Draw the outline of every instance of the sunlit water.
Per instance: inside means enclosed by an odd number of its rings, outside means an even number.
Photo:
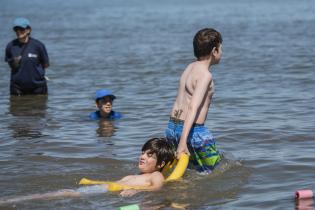
[[[110,193],[72,198],[21,202],[0,206],[4,209],[114,209],[120,206],[137,203],[143,208],[150,207],[166,209],[174,209],[177,205],[192,209],[295,209],[294,191],[303,188],[315,189],[314,175],[315,167],[314,163],[315,97],[315,41],[315,2],[311,0],[289,1],[274,0],[260,1],[241,0],[205,1],[83,1],[2,0],[0,8],[0,45],[2,49],[0,56],[4,58],[4,47],[14,36],[10,26],[16,16],[24,16],[30,19],[33,29],[32,35],[46,44],[52,65],[47,71],[49,91],[49,97],[9,97],[9,70],[6,63],[0,61],[0,198],[50,192],[62,189],[77,189],[80,178],[84,177],[107,180],[114,180],[128,174],[137,173],[136,163],[142,144],[150,137],[163,135],[176,91],[179,76],[187,64],[193,60],[192,39],[197,30],[206,27],[214,27],[223,34],[223,57],[220,65],[214,66],[212,70],[216,86],[216,91],[206,124],[215,135],[218,147],[227,157],[216,172],[206,177],[189,170],[182,181],[168,184],[159,192],[142,193],[130,198],[122,198],[115,193]],[[100,122],[88,120],[88,114],[94,110],[93,93],[100,88],[112,89],[117,97],[113,107],[125,116],[117,122]]]

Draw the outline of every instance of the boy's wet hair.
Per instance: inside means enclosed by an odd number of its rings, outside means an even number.
[[[155,154],[157,158],[157,166],[162,164],[164,160],[165,165],[171,162],[175,159],[175,151],[174,151],[172,146],[169,144],[165,138],[151,138],[143,145],[142,149],[143,153],[145,151],[150,151],[147,153],[151,154]]]
[[[211,53],[214,47],[219,47],[220,43],[221,45],[223,41],[220,33],[214,29],[212,28],[204,28],[197,32],[195,36],[193,41],[194,53],[195,57],[199,60],[203,60],[207,58]]]

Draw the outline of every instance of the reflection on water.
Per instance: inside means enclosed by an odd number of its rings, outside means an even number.
[[[99,127],[97,128],[96,133],[101,137],[109,137],[113,136],[116,131],[116,127],[114,125],[114,121],[105,119],[100,119],[98,123]]]
[[[48,95],[41,95],[39,96],[11,96],[10,99],[9,113],[13,116],[13,120],[8,123],[8,129],[12,131],[12,138],[25,138],[29,139],[38,138],[43,136],[42,131],[45,127],[45,121],[47,105]]]
[[[35,96],[11,96],[10,98],[10,102],[9,113],[13,115],[14,116],[29,116],[38,117],[36,116],[43,118],[46,116],[47,103],[48,97],[47,95],[37,95]]]
[[[296,210],[313,210],[314,208],[313,209],[314,200],[313,198],[310,198],[306,199],[298,199],[294,200],[296,201]]]
[[[166,199],[162,201],[164,202],[160,202],[158,203],[151,200],[146,201],[139,204],[140,208],[140,209],[151,210],[157,210],[167,208],[167,209],[169,208],[176,209],[180,209],[185,210],[183,209],[188,209],[189,205],[190,204],[182,203],[177,203],[167,199]]]

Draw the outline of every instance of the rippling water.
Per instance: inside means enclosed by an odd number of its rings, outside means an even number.
[[[6,209],[113,209],[128,204],[137,203],[144,207],[175,209],[174,203],[184,205],[189,209],[294,209],[296,205],[293,198],[294,191],[303,188],[315,189],[314,176],[314,164],[315,96],[315,41],[315,2],[311,0],[292,1],[268,0],[261,2],[246,0],[234,1],[230,0],[216,1],[142,1],[138,0],[120,1],[79,1],[2,0],[0,10],[0,20],[2,28],[0,32],[0,56],[4,58],[4,47],[14,36],[10,24],[16,16],[24,16],[30,19],[33,29],[32,35],[46,44],[51,61],[51,66],[46,73],[49,78],[49,97],[9,97],[9,70],[6,63],[0,61],[0,198],[52,191],[67,188],[76,189],[78,180],[83,177],[112,180],[137,171],[136,166],[137,158],[142,145],[149,137],[162,136],[175,95],[179,76],[187,64],[193,60],[192,39],[196,31],[204,27],[214,27],[222,33],[224,41],[222,63],[213,68],[216,91],[206,124],[214,133],[219,148],[227,158],[214,174],[203,176],[189,170],[182,181],[166,185],[160,192],[141,193],[131,198],[123,198],[111,193],[71,199],[28,201],[0,207]],[[89,121],[86,116],[94,110],[93,95],[98,88],[111,88],[118,97],[113,107],[123,113],[124,118],[113,123]]]

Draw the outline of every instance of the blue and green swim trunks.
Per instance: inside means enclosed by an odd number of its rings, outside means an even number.
[[[189,168],[193,168],[200,172],[211,173],[215,166],[220,162],[221,158],[219,152],[216,148],[215,140],[212,134],[209,129],[202,124],[194,124],[192,127],[187,140],[187,144],[190,154],[190,159]],[[181,135],[183,128],[184,122],[182,121],[174,120],[171,118],[165,131],[165,135],[169,143],[174,146],[175,150],[177,148]]]

